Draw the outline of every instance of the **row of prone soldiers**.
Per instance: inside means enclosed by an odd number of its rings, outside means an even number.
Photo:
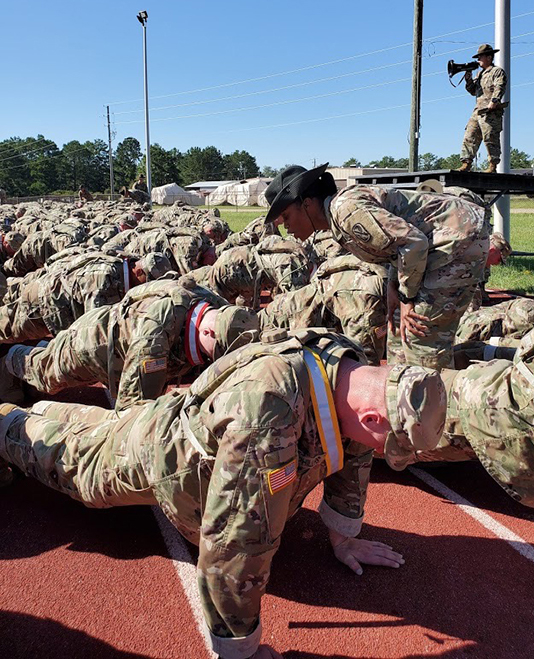
[[[3,294],[0,316],[1,369],[0,404],[0,479],[9,485],[14,467],[92,507],[157,503],[181,533],[199,546],[199,585],[209,639],[221,657],[250,657],[260,650],[260,602],[284,525],[319,481],[326,484],[320,513],[328,529],[335,556],[357,572],[363,562],[398,567],[404,559],[380,542],[363,548],[359,539],[372,455],[382,454],[391,467],[399,470],[417,461],[478,460],[507,493],[524,504],[534,507],[533,391],[534,301],[521,298],[488,308],[462,295],[461,320],[454,325],[451,358],[441,373],[413,360],[407,340],[400,341],[388,292],[399,264],[396,260],[364,259],[347,249],[329,228],[316,231],[305,240],[281,237],[276,222],[260,217],[235,234],[217,213],[178,205],[156,210],[126,202],[87,202],[82,209],[49,203],[1,209]],[[489,237],[488,211],[483,201],[468,191],[409,192],[406,217],[446,227],[449,235],[467,213]],[[101,383],[108,388],[115,409],[42,401],[25,410],[32,388],[50,395],[68,387]],[[506,260],[511,247],[496,233],[484,253],[486,268]],[[384,241],[380,233],[367,236],[361,224],[362,242]],[[483,284],[484,267],[468,286]],[[193,385],[164,391],[187,378]],[[452,259],[436,268],[443,277]],[[428,287],[439,289],[437,274]]]

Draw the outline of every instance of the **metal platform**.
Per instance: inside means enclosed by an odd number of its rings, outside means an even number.
[[[370,185],[380,185],[397,188],[415,188],[422,182],[429,179],[436,179],[446,186],[458,186],[466,188],[480,195],[495,195],[499,197],[505,194],[534,194],[534,176],[517,174],[491,174],[479,172],[462,172],[455,170],[436,170],[432,171],[409,172],[356,176],[349,176],[348,181],[349,185],[353,184]]]

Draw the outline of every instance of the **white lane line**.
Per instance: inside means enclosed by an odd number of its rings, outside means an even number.
[[[181,535],[168,519],[158,506],[152,506],[152,510],[159,527],[168,552],[172,560],[173,565],[184,591],[193,614],[194,619],[204,645],[210,657],[218,656],[208,647],[204,633],[204,618],[198,590],[197,582],[196,567],[192,557]]]
[[[464,512],[473,518],[499,538],[505,541],[515,550],[530,561],[534,562],[534,547],[529,543],[499,522],[438,480],[423,470],[409,466],[409,471],[415,476],[424,482],[446,498],[456,504]]]

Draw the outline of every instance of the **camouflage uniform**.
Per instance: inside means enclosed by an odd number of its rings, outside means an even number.
[[[479,309],[462,317],[456,333],[456,344],[463,343],[469,341],[488,341],[493,337],[502,337],[506,339],[520,339],[534,327],[534,300],[526,298],[517,298],[499,304]],[[504,341],[499,345],[507,345]]]
[[[269,289],[273,294],[295,290],[309,283],[310,271],[308,258],[302,245],[292,240],[286,240],[274,235],[263,240],[254,247],[242,246],[227,250],[218,258],[214,265],[201,268],[190,273],[197,283],[208,288],[233,304],[239,296],[250,307],[258,309],[260,294],[263,288]]]
[[[46,347],[13,346],[6,356],[6,367],[9,373],[42,391],[52,394],[66,387],[101,382],[110,387],[111,395],[117,398],[116,409],[124,409],[144,399],[155,399],[162,393],[168,380],[181,377],[206,360],[194,358],[189,351],[186,334],[190,327],[189,311],[200,302],[207,302],[211,308],[220,308],[227,304],[225,300],[200,287],[192,286],[187,289],[172,280],[160,280],[132,288],[120,303],[88,311],[65,330],[60,332]],[[239,308],[244,331],[257,328],[255,314]]]
[[[527,506],[534,507],[534,431],[532,422],[534,414],[534,329],[522,338],[522,342],[513,360],[495,359],[487,363],[477,363],[462,371],[443,371],[442,376],[448,392],[448,406],[446,427],[437,449],[417,454],[417,461],[452,461],[478,459],[486,470],[511,497]]]
[[[266,223],[263,215],[251,221],[242,231],[234,233],[227,237],[225,241],[217,246],[216,251],[218,257],[224,252],[234,247],[249,245],[256,245],[264,238],[270,235],[281,235],[278,229],[272,222]]]
[[[86,237],[86,230],[83,224],[62,224],[51,230],[38,231],[29,235],[24,241],[14,256],[5,263],[4,267],[7,276],[23,276],[28,273],[42,268],[52,255],[70,246],[83,243]]]
[[[9,288],[4,300],[4,306],[0,308],[0,343],[17,343],[33,339],[41,339],[50,334],[54,336],[71,325],[80,316],[91,309],[118,302],[123,298],[128,288],[128,282],[125,283],[125,262],[122,258],[90,252],[67,259],[58,261],[48,268],[29,273],[23,278],[9,282]]]
[[[483,140],[487,148],[489,160],[494,163],[499,163],[501,156],[500,134],[502,130],[503,108],[489,111],[488,107],[492,100],[501,103],[506,90],[507,78],[505,71],[501,68],[496,66],[492,66],[482,71],[474,79],[466,78],[466,89],[471,95],[476,96],[476,106],[467,124],[461,150],[461,161],[473,161]]]
[[[349,253],[336,239],[330,230],[315,231],[304,243],[306,249],[314,266],[315,270],[325,261],[339,256],[343,256]]]
[[[384,354],[386,335],[386,298],[385,283],[387,279],[387,271],[381,266],[363,263],[353,255],[348,254],[326,260],[319,268],[309,284],[295,291],[277,295],[271,303],[259,313],[261,328],[266,329],[273,326],[292,330],[307,327],[328,327],[340,331],[362,347],[370,364],[378,365]]]
[[[223,357],[205,371],[186,392],[183,388],[117,415],[98,408],[50,402],[39,402],[30,413],[17,408],[3,418],[0,428],[0,457],[50,486],[90,506],[100,508],[123,505],[158,504],[177,529],[190,541],[199,545],[198,580],[204,614],[214,649],[224,657],[248,657],[255,652],[261,635],[260,605],[269,577],[271,561],[278,548],[285,523],[299,508],[310,491],[324,480],[324,498],[319,510],[325,524],[345,536],[355,537],[361,528],[373,450],[344,437],[334,467],[322,444],[310,394],[310,378],[303,343],[314,350],[324,366],[330,388],[335,387],[338,365],[343,355],[365,364],[363,353],[343,336],[310,332],[276,343],[252,344]],[[414,423],[408,411],[416,368],[406,371],[391,371],[386,397],[392,427],[402,434],[401,426]],[[443,396],[438,403],[444,408]]]
[[[373,263],[390,263],[390,279],[398,281],[399,293],[407,300],[414,300],[416,312],[430,318],[427,336],[421,337],[409,334],[409,343],[400,344],[400,337],[388,337],[388,353],[395,354],[395,360],[405,359],[408,363],[443,369],[452,364],[452,345],[459,320],[472,298],[476,285],[482,280],[489,244],[489,234],[484,209],[464,199],[439,194],[386,189],[378,187],[352,186],[325,200],[325,209],[334,235],[339,242],[361,259]]]

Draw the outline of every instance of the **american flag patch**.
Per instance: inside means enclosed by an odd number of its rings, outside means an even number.
[[[167,357],[163,357],[165,358],[153,359],[143,361],[143,367],[144,373],[151,373],[163,370],[166,370],[167,366]]]
[[[387,331],[387,325],[383,325],[383,326],[375,328],[375,330],[374,330],[376,335],[379,339],[384,337],[386,335]]]
[[[293,460],[285,466],[274,470],[269,471],[267,477],[269,488],[271,495],[282,489],[295,480],[297,474],[296,465],[296,460]]]

